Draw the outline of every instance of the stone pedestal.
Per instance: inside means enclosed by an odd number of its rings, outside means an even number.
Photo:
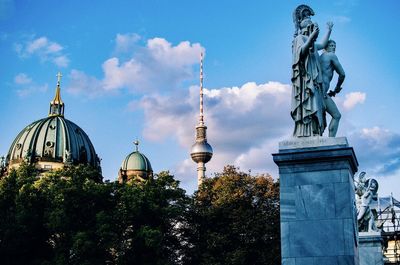
[[[379,232],[359,232],[359,253],[360,265],[384,265],[382,247],[383,240]]]
[[[353,179],[354,174],[357,170],[358,164],[353,148],[348,146],[347,138],[337,138],[311,137],[313,138],[295,138],[279,143],[279,153],[273,154],[273,159],[279,167],[280,182],[281,246],[283,265],[352,265],[359,264],[358,249],[357,227],[355,213],[355,199]]]

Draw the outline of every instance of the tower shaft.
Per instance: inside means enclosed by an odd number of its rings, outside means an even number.
[[[206,169],[205,164],[211,159],[213,152],[212,148],[207,142],[207,137],[206,132],[207,128],[204,122],[203,97],[203,55],[201,52],[200,69],[200,84],[199,118],[198,124],[196,127],[196,141],[192,148],[191,157],[194,162],[197,163],[197,172],[198,186],[200,186],[205,178],[205,173]]]
[[[198,187],[200,187],[203,182],[203,181],[205,178],[205,174],[206,170],[205,163],[203,162],[198,162],[197,165],[197,175]]]

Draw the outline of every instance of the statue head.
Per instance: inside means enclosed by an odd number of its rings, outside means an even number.
[[[359,174],[359,178],[358,176],[359,179],[359,182],[364,182],[364,177],[365,179],[366,172],[362,171],[364,172],[360,172]]]
[[[310,17],[314,15],[315,14],[314,12],[309,6],[305,5],[299,5],[294,11],[293,15],[293,19],[295,26],[295,37],[297,36],[300,30],[305,28],[311,24],[312,24]]]
[[[370,179],[369,187],[370,189],[371,190],[375,192],[377,192],[378,188],[378,186],[379,186],[377,181],[374,179]]]
[[[329,39],[325,48],[325,51],[330,52],[336,53],[335,52],[336,46],[336,42],[334,40],[330,39],[330,41]],[[360,177],[362,173],[364,173],[365,176],[365,172],[362,172],[360,173]]]

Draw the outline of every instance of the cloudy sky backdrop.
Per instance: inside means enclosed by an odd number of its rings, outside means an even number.
[[[224,165],[233,164],[245,171],[250,170],[254,173],[268,172],[277,178],[277,169],[270,154],[277,151],[278,142],[291,136],[293,124],[289,114],[290,105],[291,45],[294,29],[291,14],[300,1],[185,1],[181,0],[167,1],[70,1],[56,2],[48,0],[24,1],[0,0],[0,118],[0,154],[5,156],[15,136],[28,124],[47,115],[49,101],[53,98],[57,72],[62,71],[62,98],[66,104],[65,117],[75,122],[88,133],[100,157],[105,178],[115,180],[120,165],[125,156],[134,150],[132,141],[140,139],[140,150],[150,159],[155,172],[170,170],[190,193],[196,188],[196,168],[189,155],[195,137],[194,130],[198,117],[199,55],[204,51],[205,120],[208,127],[208,139],[214,150],[214,156],[207,166],[207,175],[221,171]],[[346,72],[345,89],[334,99],[343,114],[338,136],[346,136],[355,150],[362,171],[379,180],[381,196],[393,193],[400,199],[400,144],[399,105],[400,97],[399,2],[395,0],[375,1],[334,1],[307,1],[317,14],[312,19],[319,23],[323,35],[326,31],[326,21],[334,21],[332,37],[337,43],[336,52]]]

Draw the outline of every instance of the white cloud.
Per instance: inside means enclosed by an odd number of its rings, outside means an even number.
[[[14,80],[15,84],[20,85],[28,84],[32,82],[32,80],[27,74],[23,73],[20,73],[14,77]]]
[[[54,62],[54,64],[60,67],[68,67],[70,61],[67,56],[63,55],[55,57],[52,61]]]
[[[133,50],[134,49],[135,49],[137,42],[141,39],[140,35],[139,35],[135,33],[128,33],[126,34],[117,34],[116,40],[116,44],[115,51],[118,52],[128,52]]]
[[[101,82],[94,77],[86,75],[84,72],[73,69],[68,76],[69,80],[69,84],[67,85],[66,90],[70,93],[75,94],[79,94],[83,93],[91,97],[94,97],[102,94],[102,86]]]
[[[356,106],[358,104],[363,104],[366,98],[366,93],[360,92],[352,92],[345,95],[345,99],[343,103],[343,108],[344,106],[345,110],[350,110]]]
[[[99,89],[104,92],[109,91],[115,91],[123,89],[127,89],[134,93],[155,92],[168,89],[172,90],[178,87],[182,82],[191,78],[193,73],[193,67],[199,63],[200,52],[204,52],[204,48],[198,43],[192,44],[186,41],[180,43],[175,46],[163,38],[157,38],[149,39],[144,46],[133,45],[140,37],[135,34],[118,34],[116,38],[116,50],[122,50],[127,53],[129,52],[129,58],[117,54],[113,57],[106,60],[102,65],[104,77],[96,80],[100,83]],[[82,72],[80,77],[84,79],[90,78]],[[81,85],[82,91],[87,90]]]
[[[32,56],[36,56],[43,62],[49,61],[60,67],[68,67],[70,59],[63,53],[64,47],[58,43],[50,40],[46,37],[43,36],[35,39],[31,39],[22,43],[17,43],[14,45],[14,49],[21,58],[28,58]]]
[[[41,85],[33,84],[29,84],[31,85],[23,86],[22,86],[17,89],[16,90],[17,95],[20,97],[26,97],[32,94],[37,93],[45,93],[48,89],[48,84]]]
[[[380,143],[385,142],[390,138],[391,134],[389,130],[381,128],[377,126],[375,126],[371,128],[364,128],[361,130],[361,134],[360,137],[367,140],[367,141],[371,141],[375,143]]]
[[[254,173],[269,173],[276,177],[278,176],[277,167],[273,162],[271,154],[277,152],[279,141],[290,137],[292,130],[293,122],[290,117],[290,85],[273,82],[262,84],[250,82],[240,87],[228,87],[204,90],[205,114],[205,120],[208,127],[208,140],[214,150],[213,159],[206,165],[208,177],[214,172],[220,172],[224,165],[232,164],[245,171],[250,170]],[[190,146],[194,143],[196,122],[198,118],[198,86],[193,86],[187,91],[180,91],[168,96],[154,95],[143,97],[140,101],[136,101],[131,104],[135,109],[142,108],[145,116],[143,134],[150,141],[163,141],[168,138],[174,138],[190,154]],[[362,129],[348,136],[350,144],[354,147],[360,166],[360,170],[366,170],[370,175],[384,178],[389,177],[400,172],[400,135],[383,128],[373,127]],[[196,189],[197,181],[195,163],[188,158],[176,164],[175,170],[171,170],[182,182],[182,186],[190,191]]]
[[[48,41],[46,37],[41,37],[39,38],[27,43],[26,49],[26,53],[31,54],[32,54],[38,51],[39,50],[44,49],[46,53],[46,50],[47,52],[46,46],[49,46]]]
[[[212,159],[207,165],[208,174],[221,171],[226,164],[233,164],[240,166],[243,170],[252,169],[261,172],[267,172],[276,173],[276,167],[272,161],[271,153],[277,150],[279,139],[287,137],[291,134],[292,121],[289,114],[290,96],[290,86],[276,82],[270,82],[263,84],[257,84],[253,82],[249,82],[240,87],[227,87],[219,89],[204,89],[205,115],[205,120],[208,127],[208,140],[215,152]],[[194,143],[195,137],[194,133],[199,111],[198,102],[199,94],[197,86],[193,86],[187,92],[183,91],[170,96],[164,96],[156,95],[144,97],[139,103],[145,114],[143,136],[152,141],[161,141],[169,137],[175,138],[183,148],[188,149]],[[189,160],[178,166],[175,174],[186,182],[185,176],[192,176],[197,173],[193,162]],[[196,185],[196,180],[191,178],[191,185]]]
[[[106,90],[113,90],[128,86],[131,84],[146,82],[146,76],[142,76],[141,73],[142,72],[140,64],[133,59],[120,65],[119,58],[113,57],[104,62],[102,66],[105,76],[103,82],[103,88]]]
[[[358,159],[360,164],[360,170],[369,172],[373,176],[386,177],[400,172],[400,134],[391,131],[386,129],[375,126],[370,128],[364,128],[356,132],[349,135],[350,143],[353,144]]]
[[[23,73],[18,73],[14,78],[15,90],[18,96],[21,97],[25,97],[30,95],[34,93],[42,93],[46,92],[48,88],[47,84],[40,85],[34,82],[27,74]]]

